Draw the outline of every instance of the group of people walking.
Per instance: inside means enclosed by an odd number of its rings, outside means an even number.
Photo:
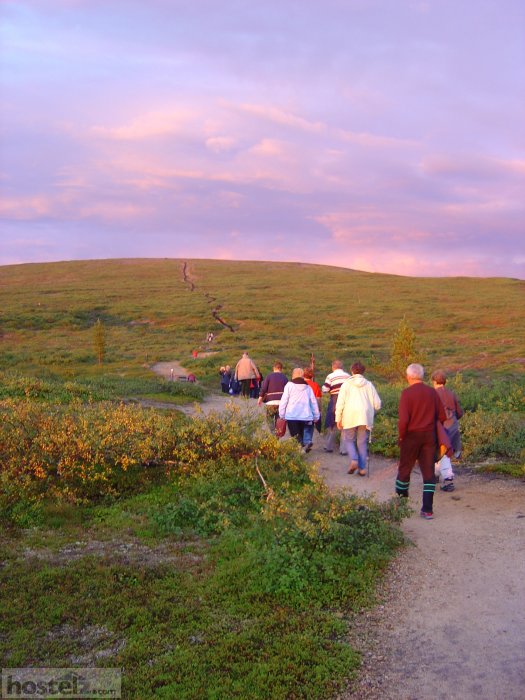
[[[334,360],[322,386],[315,382],[312,367],[294,367],[290,381],[283,371],[283,364],[276,360],[271,372],[264,378],[246,351],[232,372],[229,367],[221,368],[221,382],[224,391],[231,392],[231,382],[238,382],[243,396],[253,396],[254,382],[257,387],[258,404],[265,406],[270,427],[273,431],[279,418],[285,421],[290,435],[299,441],[305,453],[313,448],[314,429],[321,433],[321,404],[323,393],[330,395],[325,415],[325,433],[324,452],[332,453],[336,448],[339,434],[339,453],[349,457],[347,473],[365,476],[368,472],[369,445],[375,415],[381,408],[381,400],[372,382],[365,378],[366,367],[359,361],[353,362],[349,373],[345,371],[341,360]],[[418,462],[423,479],[422,517],[430,520],[433,516],[433,500],[438,470],[444,479],[442,491],[454,491],[454,475],[450,457],[461,455],[461,442],[458,421],[463,413],[456,394],[446,387],[446,374],[438,369],[432,375],[433,388],[424,383],[424,368],[418,363],[408,365],[406,372],[408,387],[402,391],[399,403],[398,434],[400,457],[395,489],[400,498],[408,497],[411,472]],[[227,388],[222,378],[229,373]]]

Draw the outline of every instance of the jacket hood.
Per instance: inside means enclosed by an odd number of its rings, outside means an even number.
[[[356,374],[350,377],[348,381],[352,382],[353,385],[359,388],[361,388],[367,385],[368,384],[368,380],[367,380],[362,376],[364,375]]]

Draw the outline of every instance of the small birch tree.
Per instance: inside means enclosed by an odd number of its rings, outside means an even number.
[[[105,328],[99,317],[94,326],[94,344],[95,350],[98,360],[98,364],[101,365],[103,361],[105,355],[106,345],[106,339]]]

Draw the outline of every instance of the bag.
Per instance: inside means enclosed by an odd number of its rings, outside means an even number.
[[[275,430],[275,434],[279,439],[283,437],[285,435],[287,424],[286,425],[286,420],[283,418],[279,417],[276,419]]]
[[[445,455],[449,456],[452,452],[452,446],[447,432],[444,426],[441,421],[437,420],[436,425],[437,438],[438,448],[438,456],[436,460],[437,462]]]

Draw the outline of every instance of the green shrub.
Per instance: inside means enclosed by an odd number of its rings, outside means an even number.
[[[467,412],[461,420],[461,425],[463,445],[463,456],[470,461],[491,457],[518,459],[525,460],[525,420],[519,413],[499,413],[492,411],[479,410],[474,412]]]

